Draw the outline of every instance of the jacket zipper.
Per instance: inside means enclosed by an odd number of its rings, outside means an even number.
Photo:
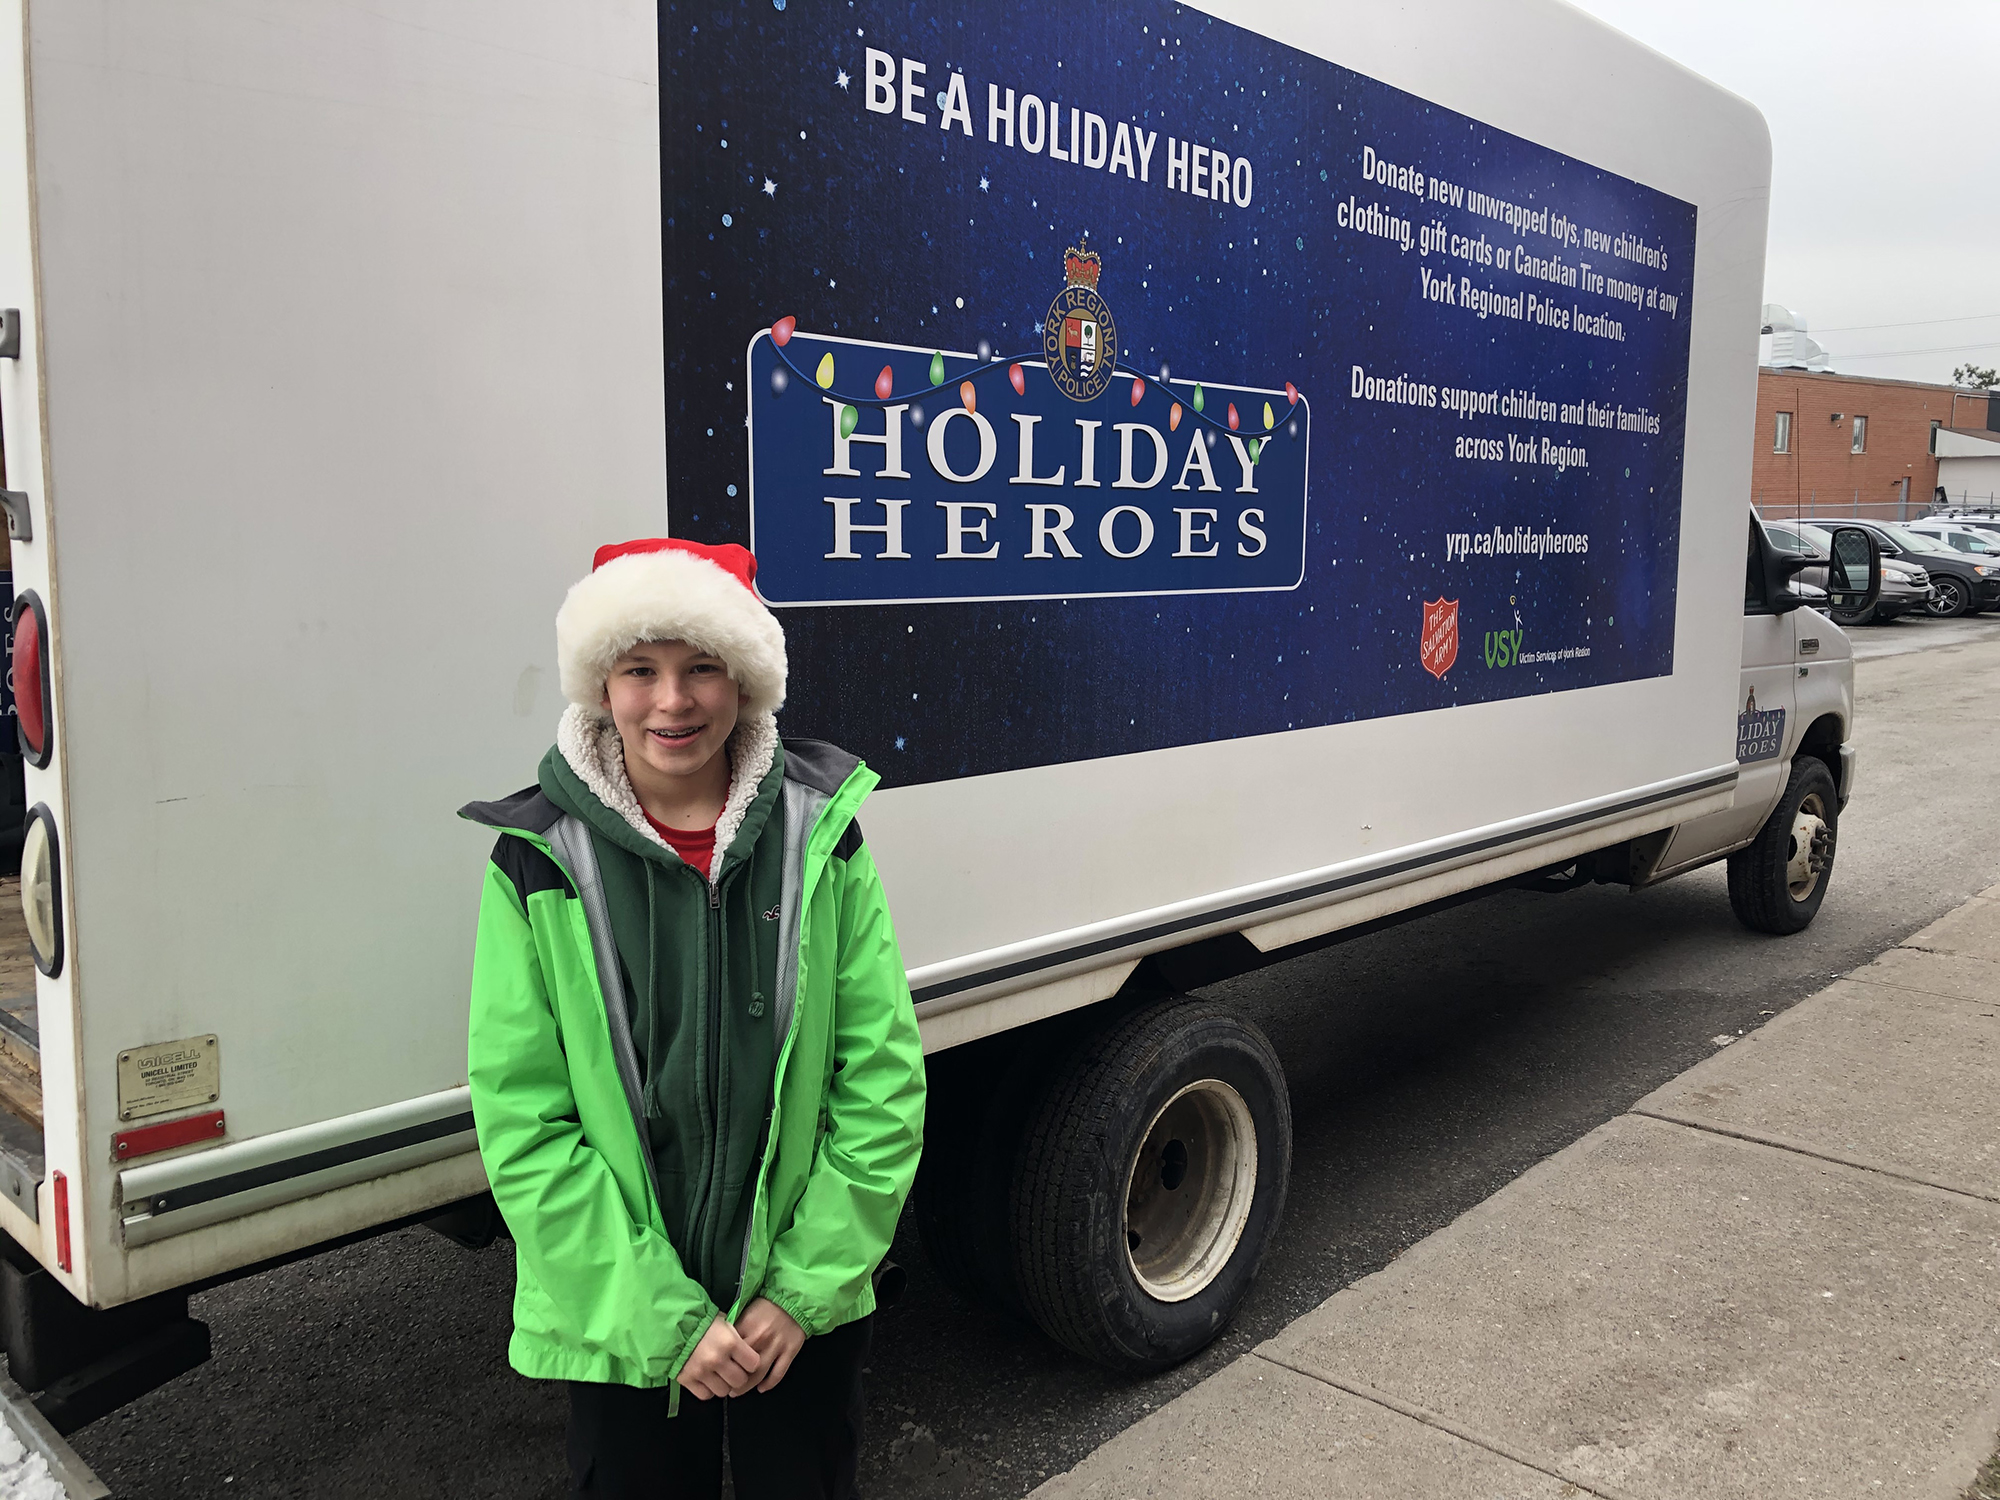
[[[711,1150],[704,1201],[704,1260],[710,1263],[712,1274],[722,1268],[713,1266],[715,1256],[714,1238],[719,1228],[714,1212],[719,1200],[718,1182],[727,1157],[726,1123],[722,1097],[724,1026],[722,995],[724,962],[720,893],[721,880],[707,881],[709,904],[709,964],[708,1023],[710,1037],[708,1086],[711,1115]],[[712,858],[722,858],[719,850]]]
[[[709,1265],[714,1258],[712,1210],[717,1199],[716,1182],[726,1158],[726,1143],[723,1138],[724,1121],[720,1098],[723,1032],[720,880],[711,882],[690,867],[688,873],[703,881],[708,894],[708,914],[704,958],[705,982],[706,1067],[703,1082],[703,1103],[708,1131],[708,1148],[701,1175],[699,1197],[691,1216],[690,1237],[705,1270],[718,1269]]]

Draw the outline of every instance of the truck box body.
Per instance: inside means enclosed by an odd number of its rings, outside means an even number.
[[[466,988],[484,838],[452,811],[528,783],[560,713],[551,620],[599,543],[662,533],[752,543],[792,648],[787,733],[837,740],[884,774],[861,819],[890,894],[929,1047],[945,1048],[1114,995],[1144,955],[1237,931],[1264,952],[1722,810],[1736,797],[1743,526],[1770,161],[1751,108],[1564,5],[1181,6],[856,8],[420,3],[246,7],[17,0],[0,7],[0,304],[21,309],[20,358],[0,362],[8,488],[27,495],[34,536],[12,547],[16,592],[35,591],[50,619],[54,756],[26,777],[57,832],[65,960],[36,996],[45,1125],[30,1211],[0,1192],[0,1225],[88,1304],[113,1305],[464,1197],[482,1187],[464,1089]],[[133,1056],[212,1038],[217,1099],[145,1094]],[[120,1159],[120,1133],[220,1109],[217,1138]],[[1603,421],[1451,412],[1452,391],[1618,410]],[[1519,273],[1452,253],[1450,235],[1541,262]],[[1032,533],[1031,503],[1068,508],[1067,543]],[[909,570],[888,542],[898,500]]]

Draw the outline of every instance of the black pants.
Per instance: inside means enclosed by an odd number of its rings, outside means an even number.
[[[572,1382],[567,1445],[573,1500],[714,1500],[720,1493],[725,1432],[737,1500],[853,1500],[864,1410],[861,1372],[870,1348],[872,1316],[807,1340],[780,1385],[767,1393],[703,1401],[682,1390],[678,1416],[667,1418],[669,1390]]]

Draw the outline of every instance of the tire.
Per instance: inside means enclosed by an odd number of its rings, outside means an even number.
[[[1872,605],[1861,611],[1832,611],[1831,616],[1835,623],[1845,628],[1850,628],[1884,622],[1885,618],[1876,605]]]
[[[1932,580],[1934,593],[1926,605],[1927,613],[1938,618],[1954,618],[1966,614],[1974,604],[1971,588],[1961,580],[1949,574],[1935,575]]]
[[[1290,1109],[1280,1061],[1257,1026],[1225,1006],[1202,1000],[1173,998],[1124,1017],[1088,1038],[1051,1083],[1022,1143],[1012,1193],[1015,1275],[1025,1310],[1052,1339],[1090,1360],[1126,1373],[1161,1371],[1190,1357],[1222,1332],[1251,1284],[1282,1214],[1293,1142]]]
[[[1785,793],[1751,844],[1727,857],[1729,901],[1737,918],[1751,930],[1783,935],[1799,932],[1812,922],[1826,894],[1837,849],[1839,808],[1836,783],[1825,763],[1816,758],[1801,755],[1795,762]]]

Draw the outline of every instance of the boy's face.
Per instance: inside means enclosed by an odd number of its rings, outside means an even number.
[[[747,699],[729,677],[721,659],[678,640],[636,644],[615,662],[606,683],[604,702],[621,737],[629,771],[638,779],[646,772],[669,778],[688,777],[703,771],[722,750]]]

